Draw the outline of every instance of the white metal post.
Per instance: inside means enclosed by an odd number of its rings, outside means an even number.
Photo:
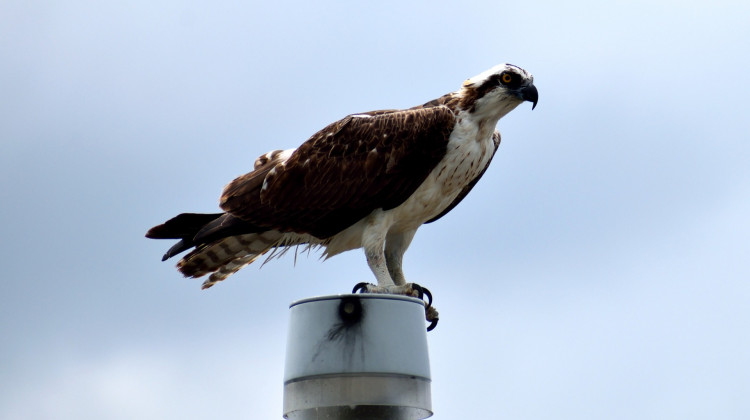
[[[424,419],[432,415],[429,359],[424,317],[424,304],[422,300],[403,296],[375,294],[354,294],[318,297],[300,300],[291,304],[284,381],[284,417],[291,420],[335,419],[340,420],[367,420],[371,419],[408,420]]]

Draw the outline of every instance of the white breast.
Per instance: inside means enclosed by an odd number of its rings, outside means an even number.
[[[393,229],[402,229],[415,228],[439,214],[452,203],[461,191],[485,169],[491,159],[494,149],[492,134],[494,130],[494,124],[491,131],[484,132],[472,121],[464,118],[460,120],[450,137],[445,156],[411,197],[401,205],[393,210]]]

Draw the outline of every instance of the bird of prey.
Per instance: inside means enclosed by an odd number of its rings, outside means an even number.
[[[359,284],[355,291],[421,295],[423,288],[406,281],[402,269],[402,258],[421,224],[434,222],[451,210],[467,195],[487,169],[500,143],[500,134],[495,129],[498,120],[526,100],[537,105],[538,93],[531,74],[516,65],[500,64],[465,81],[459,89],[419,106],[401,110],[381,110],[350,115],[323,128],[295,149],[270,151],[256,159],[252,171],[235,179],[224,188],[220,201],[221,212],[208,214],[184,213],[150,229],[145,236],[156,239],[180,239],[164,256],[164,260],[191,249],[177,264],[179,271],[188,278],[211,274],[201,287],[208,288],[269,252],[272,257],[296,246],[320,247],[325,259],[348,250],[363,248],[367,262],[378,284]],[[426,317],[436,323],[438,313],[433,309]]]

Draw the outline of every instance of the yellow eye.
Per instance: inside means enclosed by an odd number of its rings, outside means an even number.
[[[501,77],[502,82],[505,84],[507,84],[511,82],[512,78],[512,76],[508,73],[503,73]]]

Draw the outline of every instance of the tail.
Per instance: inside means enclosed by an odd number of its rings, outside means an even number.
[[[178,262],[177,268],[186,277],[198,278],[210,273],[210,277],[203,283],[202,288],[206,289],[225,279],[272,249],[285,248],[276,255],[272,254],[269,258],[282,255],[288,247],[316,242],[314,238],[307,234],[283,233],[277,230],[263,230],[225,213],[211,214],[203,214],[185,213],[149,230],[145,236],[154,239],[180,239],[180,241],[168,250],[163,257],[163,261],[186,250],[196,247]]]
[[[225,279],[247,265],[252,263],[269,251],[281,249],[280,253],[272,252],[270,258],[281,255],[292,246],[309,243],[310,235],[300,235],[292,233],[285,233],[275,230],[271,230],[263,232],[239,235],[229,237],[198,247],[179,261],[177,265],[180,272],[187,277],[197,278],[212,273],[204,283],[201,288],[206,289]]]

